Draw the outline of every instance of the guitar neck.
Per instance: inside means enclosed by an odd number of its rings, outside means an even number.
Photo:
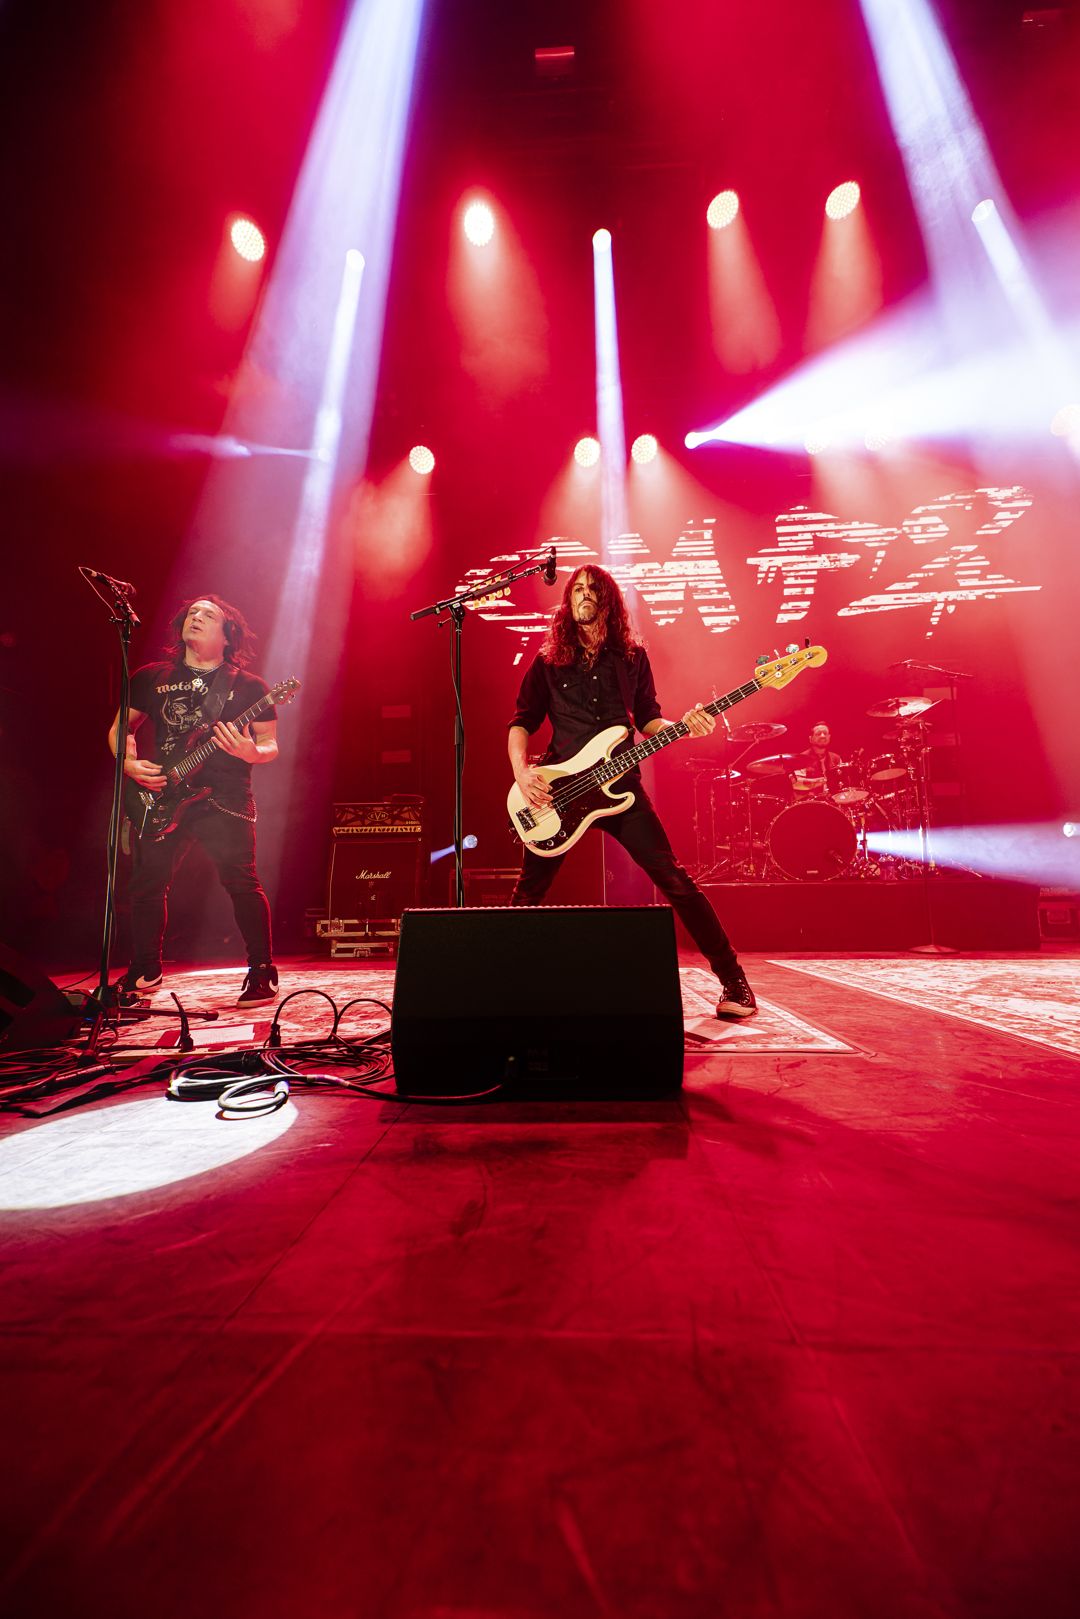
[[[619,753],[611,763],[618,766],[619,773],[692,733],[686,723],[680,720],[654,734],[632,748]],[[756,678],[703,705],[705,712],[715,717],[750,697],[763,688]]]
[[[208,760],[219,747],[212,734],[208,739],[192,750],[170,768],[173,774],[180,778],[186,777]],[[240,728],[249,723],[273,705],[273,694],[268,692],[255,703],[234,720],[230,722]]]

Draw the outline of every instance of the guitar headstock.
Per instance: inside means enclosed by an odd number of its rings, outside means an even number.
[[[296,677],[290,677],[272,687],[269,693],[269,697],[275,706],[290,702],[301,687],[301,683]]]
[[[759,661],[754,670],[754,676],[759,685],[780,689],[790,683],[804,668],[819,667],[828,659],[825,647],[808,645],[802,648],[791,646],[782,654],[770,659],[766,657]]]

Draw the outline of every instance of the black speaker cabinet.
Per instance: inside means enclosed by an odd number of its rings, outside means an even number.
[[[71,1003],[48,977],[18,953],[0,943],[0,1051],[30,1050],[61,1042],[76,1033],[82,1021],[82,1011]]]
[[[397,919],[406,907],[415,904],[418,895],[421,849],[420,838],[373,835],[353,840],[335,838],[332,845],[329,885],[328,916],[333,919],[376,920]]]
[[[653,1097],[678,1091],[682,1083],[684,1042],[681,995],[672,911],[665,907],[519,907],[515,908],[407,910],[403,915],[392,1014],[392,1046],[397,1089],[409,1096],[462,1096],[504,1084],[510,1094],[604,1097]]]

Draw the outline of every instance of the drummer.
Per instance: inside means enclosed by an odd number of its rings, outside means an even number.
[[[809,746],[805,751],[793,756],[791,762],[791,779],[796,792],[803,795],[823,795],[837,790],[840,784],[837,773],[843,762],[840,755],[830,749],[831,733],[827,724],[818,721],[809,732]]]

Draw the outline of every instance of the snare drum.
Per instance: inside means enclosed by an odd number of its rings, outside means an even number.
[[[840,763],[833,772],[835,790],[829,795],[836,805],[848,806],[865,802],[870,795],[863,783],[862,768],[858,761],[846,761]]]
[[[778,815],[769,828],[769,852],[774,865],[786,876],[801,880],[817,880],[837,878],[846,873],[855,857],[857,842],[855,827],[841,810],[826,800],[811,800],[790,805]]]

